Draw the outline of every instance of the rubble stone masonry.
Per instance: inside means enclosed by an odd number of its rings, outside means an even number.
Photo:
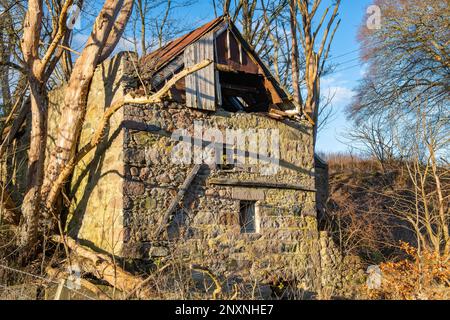
[[[228,278],[237,278],[247,281],[269,282],[275,280],[298,280],[303,289],[317,291],[322,286],[321,265],[321,244],[317,222],[312,126],[306,121],[275,120],[262,113],[232,113],[219,110],[215,112],[190,109],[180,103],[165,101],[154,105],[126,105],[113,116],[102,143],[85,158],[76,169],[71,184],[72,201],[69,216],[69,234],[87,245],[123,258],[145,260],[172,255],[209,268],[214,272]],[[279,169],[273,175],[262,175],[261,164],[246,164],[223,167],[203,164],[187,190],[180,204],[168,221],[169,225],[162,234],[155,234],[166,211],[195,163],[173,163],[173,149],[182,142],[172,139],[175,130],[185,129],[188,135],[194,135],[194,121],[200,121],[205,128],[217,128],[225,135],[227,129],[241,130],[275,129],[279,134]],[[90,90],[87,113],[80,140],[80,148],[88,142],[106,107],[139,83],[133,72],[129,54],[122,53],[107,61],[97,68]],[[244,201],[254,201],[256,232],[242,233],[239,219],[240,207]],[[255,187],[213,183],[221,179],[229,181],[255,181],[261,184]],[[304,188],[276,188],[277,185],[300,186]],[[60,95],[54,94],[53,101]]]

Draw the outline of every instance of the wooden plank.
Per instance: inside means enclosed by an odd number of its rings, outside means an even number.
[[[308,188],[298,184],[280,183],[251,180],[247,180],[243,181],[237,179],[217,178],[213,178],[208,180],[208,183],[214,185],[236,186],[243,187],[261,188],[278,189],[285,189],[298,190],[310,192],[317,192],[317,189]]]
[[[268,67],[258,56],[255,52],[253,48],[245,41],[240,33],[236,27],[232,25],[231,32],[234,36],[241,44],[248,57],[257,65],[261,68],[261,72],[265,77],[266,82],[265,86],[271,92],[273,102],[277,104],[283,102],[283,99],[289,97],[285,91],[281,86],[276,80],[270,71]]]
[[[188,107],[214,111],[216,103],[215,68],[213,64],[210,65],[186,77],[186,103]],[[214,34],[211,32],[186,48],[184,55],[184,59],[185,67],[190,67],[205,59],[214,60]]]
[[[231,32],[225,32],[215,38],[215,43],[217,51],[217,60],[214,62],[224,65],[229,65],[233,70],[254,74],[259,74],[258,70],[258,66],[255,62],[248,54],[245,50],[245,46],[238,41]],[[228,46],[227,38],[227,34],[231,35],[229,36],[230,43]],[[239,46],[241,47],[241,51],[239,53]]]
[[[239,54],[239,62],[242,66],[243,62],[243,53],[242,46],[240,42],[238,42]]]
[[[264,84],[266,88],[269,92],[271,96],[272,100],[273,103],[276,104],[283,103],[283,99],[280,96],[278,92],[274,86],[271,80],[270,80],[266,77],[264,77]]]
[[[183,56],[180,55],[173,60],[162,69],[152,76],[151,82],[152,88],[155,88],[159,86],[164,81],[169,77],[173,75],[179,70],[183,67],[183,65],[184,61]]]
[[[228,23],[225,23],[219,30],[215,31],[214,36],[215,39],[228,29]]]
[[[177,194],[170,204],[164,215],[158,228],[156,231],[156,237],[159,237],[164,229],[167,225],[171,216],[179,204],[179,203],[189,188],[191,184],[195,178],[201,167],[201,164],[196,164],[191,170],[187,176],[185,180],[179,189]]]
[[[214,70],[215,74],[215,79],[216,101],[218,106],[222,106],[222,97],[220,79],[219,71],[215,66]],[[214,61],[218,61],[217,41],[217,37],[223,32],[228,29],[227,28],[227,23],[226,26],[218,31],[217,30],[214,34],[213,46],[214,52]]]
[[[226,40],[227,54],[227,59],[231,59],[231,45],[230,36],[230,32],[227,28]]]
[[[231,72],[237,73],[240,70],[237,70],[230,66],[225,64],[215,64],[216,68],[218,71]]]
[[[218,106],[222,106],[222,95],[221,91],[220,78],[219,71],[217,70],[215,70],[215,80],[216,88],[217,104]]]
[[[55,295],[54,300],[60,300],[61,298],[62,293],[65,286],[66,279],[60,279],[60,281],[58,285],[57,290]]]
[[[268,116],[270,117],[277,120],[282,120],[284,119],[283,116],[273,113],[270,113],[269,111]]]
[[[246,93],[250,93],[259,94],[260,92],[257,88],[253,87],[246,86],[240,85],[236,85],[227,83],[223,83],[222,86],[224,88],[236,91],[243,94]]]
[[[289,114],[281,110],[275,108],[271,106],[270,108],[269,106],[269,112],[275,114],[282,116],[287,116],[288,118]]]

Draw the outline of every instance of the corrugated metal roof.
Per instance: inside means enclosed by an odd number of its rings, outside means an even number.
[[[170,42],[164,46],[157,50],[145,56],[141,59],[141,66],[145,66],[146,71],[154,72],[159,70],[174,58],[180,54],[190,44],[196,41],[204,35],[214,29],[220,24],[225,22],[224,15],[217,18],[198,28],[185,35],[182,36]]]
[[[196,41],[212,30],[218,29],[218,27],[224,25],[227,21],[226,16],[220,16],[200,27],[170,42],[164,46],[152,52],[141,58],[140,64],[144,79],[145,78],[149,78],[179,55],[192,43]],[[236,27],[232,25],[232,28],[239,41],[244,44],[245,49],[255,58],[262,69],[267,79],[271,82],[282,99],[286,99],[289,97],[272,75],[268,68],[257,55],[253,49],[243,38]]]

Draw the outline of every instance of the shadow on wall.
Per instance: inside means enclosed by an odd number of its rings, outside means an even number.
[[[160,127],[154,125],[150,125],[143,122],[139,122],[131,120],[125,120],[123,123],[123,127],[126,129],[133,130],[149,132],[153,134],[171,138],[172,132],[166,130]],[[267,158],[267,161],[272,160],[277,163],[283,168],[298,172],[311,177],[315,176],[314,171],[303,168],[296,165],[280,158],[281,159],[273,159]],[[202,145],[203,148],[216,143],[213,141],[209,141],[204,139],[200,141],[191,135],[186,136],[180,135],[179,138],[183,141],[187,139],[191,140],[192,145]],[[247,158],[258,159],[259,155],[254,153],[247,150],[238,150],[237,147],[235,153],[242,153]],[[218,144],[214,147],[216,151],[217,150],[222,150],[223,147],[222,144]],[[302,132],[308,132],[304,129],[299,129],[299,126],[294,126],[287,124],[287,125],[298,129]],[[230,145],[226,145],[226,148],[234,148]]]
[[[69,224],[68,229],[69,233],[73,238],[77,239],[81,228],[83,219],[86,213],[88,203],[94,189],[101,179],[108,175],[113,174],[118,175],[122,178],[124,178],[117,170],[110,170],[105,172],[103,168],[104,164],[106,150],[111,147],[114,140],[118,137],[122,130],[122,125],[118,126],[111,135],[110,133],[111,127],[108,125],[105,130],[102,140],[96,148],[92,159],[72,184],[71,189],[70,198],[74,199],[77,197],[77,193],[82,187],[84,178],[88,181],[81,195],[81,198],[77,201],[76,206],[73,212],[73,216]],[[112,59],[110,64],[106,65],[102,65],[101,72],[101,80],[103,84],[104,98],[103,110],[111,105],[113,99],[121,86],[121,79],[116,80],[122,60],[119,55]],[[92,243],[88,243],[89,247],[95,247]],[[102,116],[98,114],[98,119]],[[94,83],[95,79],[91,82]]]

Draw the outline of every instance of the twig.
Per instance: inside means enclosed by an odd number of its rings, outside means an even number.
[[[222,287],[218,279],[217,278],[208,268],[196,265],[191,265],[190,267],[192,270],[201,272],[209,276],[213,281],[215,285],[215,289],[212,294],[212,299],[215,300],[219,297],[218,296],[222,293]]]

